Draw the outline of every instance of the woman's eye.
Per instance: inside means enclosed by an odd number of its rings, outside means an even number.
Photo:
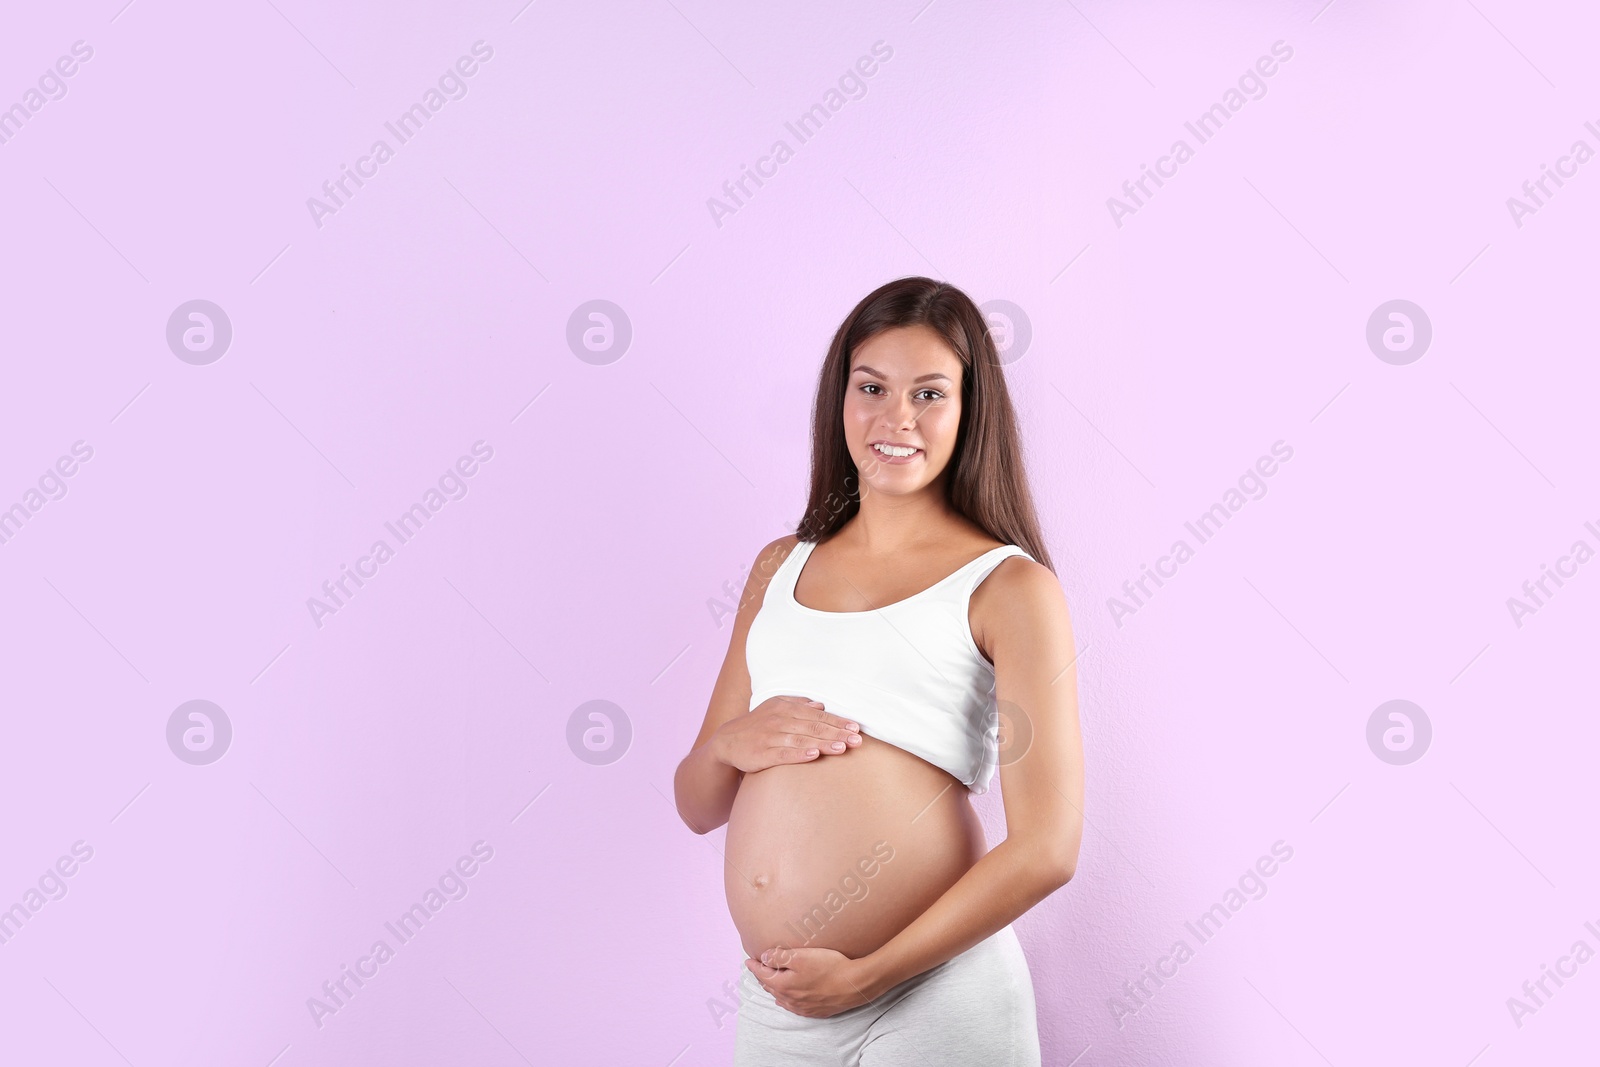
[[[938,390],[929,388],[930,389],[918,390],[917,396],[933,400],[944,399],[944,394]],[[881,387],[874,383],[868,382],[859,387],[863,390],[874,390],[881,391]]]

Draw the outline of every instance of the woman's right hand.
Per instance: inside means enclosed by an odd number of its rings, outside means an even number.
[[[749,713],[726,721],[716,730],[714,751],[720,761],[748,774],[778,765],[813,761],[824,754],[837,755],[862,744],[858,723],[825,712],[823,704],[802,697],[779,695],[765,700]]]

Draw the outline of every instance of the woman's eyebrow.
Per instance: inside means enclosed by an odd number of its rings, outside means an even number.
[[[866,373],[882,380],[887,380],[885,376],[875,369],[865,365],[859,365],[852,369],[852,373]],[[937,372],[920,376],[914,379],[914,383],[938,379],[947,381],[951,380],[947,375]]]

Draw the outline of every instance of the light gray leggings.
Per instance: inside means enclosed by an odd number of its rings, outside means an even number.
[[[872,1002],[823,1019],[800,1016],[783,1009],[748,969],[741,966],[734,1067],[825,1067],[973,1067],[1039,1067],[1041,1061],[1033,986],[1026,960],[1013,928],[1009,924],[972,948],[890,989]]]

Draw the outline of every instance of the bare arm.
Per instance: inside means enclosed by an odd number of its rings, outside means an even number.
[[[866,958],[866,994],[871,997],[968,949],[1022,914],[1074,877],[1081,839],[1084,792],[1083,758],[1077,701],[1076,653],[1067,605],[1057,578],[1037,563],[1017,566],[994,592],[984,634],[996,671],[996,703],[1003,718],[999,769],[1008,835],[902,932]]]
[[[775,694],[751,709],[752,687],[745,655],[747,636],[762,605],[769,580],[798,542],[793,534],[768,544],[758,556],[742,595],[730,643],[702,727],[688,756],[680,762],[674,781],[677,808],[686,825],[701,835],[727,822],[743,776],[775,766],[805,763],[829,754],[841,754],[863,744],[858,724],[827,712],[822,704],[802,694]]]
[[[725,658],[712,692],[705,718],[689,754],[680,762],[674,778],[675,800],[681,818],[696,834],[704,834],[726,823],[743,773],[726,761],[718,751],[717,730],[722,724],[750,712],[751,684],[745,657],[746,638],[756,613],[760,610],[769,579],[798,541],[792,534],[772,542],[761,550],[748,576],[741,598]]]

